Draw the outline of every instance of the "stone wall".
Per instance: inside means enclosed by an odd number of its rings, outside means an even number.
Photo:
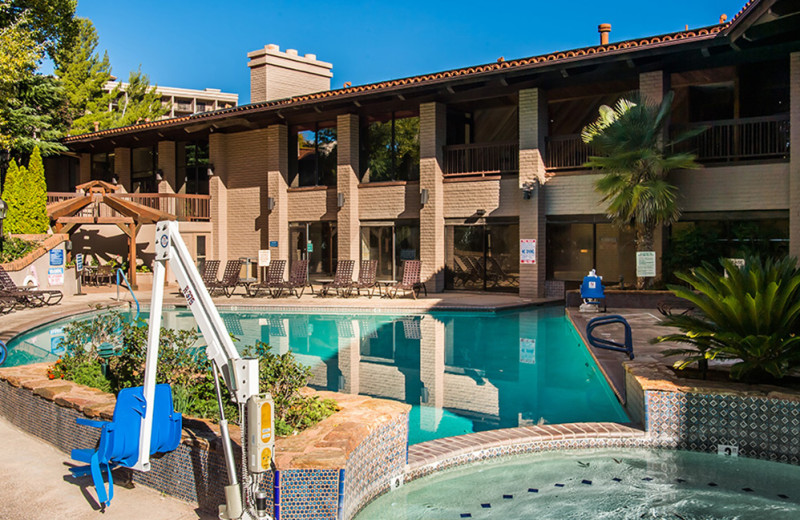
[[[264,474],[259,487],[267,492],[274,520],[291,520],[311,517],[330,520],[349,519],[374,496],[388,489],[391,476],[402,473],[407,459],[408,405],[363,396],[318,392],[319,397],[336,399],[340,411],[300,434],[276,440],[275,472]],[[48,379],[47,373],[48,363],[0,369],[0,414],[17,427],[50,443],[67,453],[74,448],[95,448],[100,430],[77,425],[74,419],[81,417],[111,421],[115,403],[113,395],[65,381]],[[224,503],[223,486],[227,478],[217,427],[208,421],[184,417],[183,441],[176,450],[151,460],[152,470],[146,473],[131,472],[134,481],[175,497],[198,504],[201,510],[216,512],[218,505]],[[231,432],[237,466],[241,461],[241,429],[232,425]]]

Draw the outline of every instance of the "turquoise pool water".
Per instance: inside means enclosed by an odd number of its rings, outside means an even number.
[[[692,452],[643,450],[593,450],[588,451],[541,453],[457,468],[411,482],[378,498],[357,515],[356,520],[496,519],[511,520],[659,519],[686,520],[734,519],[743,520],[783,520],[800,517],[800,467],[778,463]]]
[[[312,369],[311,387],[403,401],[413,406],[410,416],[410,444],[472,432],[525,425],[591,421],[627,422],[625,413],[561,308],[548,307],[499,313],[445,312],[403,316],[371,313],[319,314],[264,312],[221,312],[227,327],[237,337],[240,348],[261,339],[279,352],[292,351],[298,360]],[[60,345],[66,320],[41,327],[12,340],[6,366],[56,359],[64,348]],[[178,309],[165,311],[163,322],[169,328],[191,328],[196,326],[190,311]]]

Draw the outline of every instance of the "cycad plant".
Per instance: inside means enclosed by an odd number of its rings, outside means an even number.
[[[581,135],[584,142],[590,145],[595,155],[590,156],[585,166],[600,169],[605,175],[596,182],[595,189],[603,196],[602,201],[608,204],[606,212],[609,219],[620,227],[635,230],[637,251],[654,251],[654,231],[659,226],[674,222],[681,216],[677,200],[677,188],[665,179],[671,170],[699,168],[694,155],[687,153],[665,153],[675,144],[695,136],[704,129],[683,133],[667,143],[664,131],[668,122],[673,96],[671,91],[660,104],[651,103],[637,94],[619,100],[614,108],[604,105],[600,107],[598,120],[584,128]],[[637,288],[644,288],[645,280],[641,278],[637,281]]]
[[[800,365],[800,272],[795,268],[796,260],[792,258],[762,260],[756,257],[748,259],[745,267],[740,269],[729,260],[720,260],[726,274],[722,274],[707,263],[689,273],[677,273],[677,277],[690,287],[670,286],[675,295],[690,301],[698,310],[691,314],[667,316],[659,324],[678,328],[682,332],[656,337],[653,342],[675,342],[690,345],[690,348],[672,349],[662,352],[666,356],[682,356],[674,366],[680,370],[696,361],[705,375],[709,359],[739,360],[731,366],[730,378],[751,382],[782,378]]]

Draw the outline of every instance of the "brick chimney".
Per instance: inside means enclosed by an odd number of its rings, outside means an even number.
[[[282,52],[278,45],[270,44],[261,49],[248,53],[251,82],[251,103],[263,102],[323,91],[330,90],[330,85],[332,64],[317,60],[314,54],[299,55],[297,50],[291,49]]]
[[[609,34],[611,30],[611,24],[603,23],[598,26],[598,31],[600,34],[600,45],[607,45],[609,42]]]

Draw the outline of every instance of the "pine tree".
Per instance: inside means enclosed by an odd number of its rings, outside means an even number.
[[[6,173],[3,188],[2,197],[8,207],[7,214],[4,223],[4,233],[20,233],[21,214],[20,209],[20,200],[18,192],[19,181],[21,172],[15,160],[12,159]]]
[[[66,107],[64,91],[55,77],[35,74],[16,82],[11,90],[11,94],[0,108],[0,115],[3,119],[1,132],[10,136],[10,143],[7,149],[11,156],[20,159],[31,154],[37,145],[44,156],[48,156],[67,150],[59,141],[65,131],[64,119]]]
[[[47,215],[47,190],[44,167],[40,151],[38,147],[35,147],[30,159],[25,177],[24,192],[24,214],[26,233],[46,233],[49,227],[49,218]]]
[[[111,66],[106,52],[101,59],[96,52],[98,41],[96,29],[90,20],[83,18],[78,18],[79,33],[74,45],[63,53],[56,69],[55,74],[63,84],[68,104],[67,117],[70,126],[69,134],[76,135],[91,132],[94,127],[93,123],[84,119],[79,127],[73,123],[83,116],[91,103],[95,103],[106,95],[103,88],[111,77]]]

